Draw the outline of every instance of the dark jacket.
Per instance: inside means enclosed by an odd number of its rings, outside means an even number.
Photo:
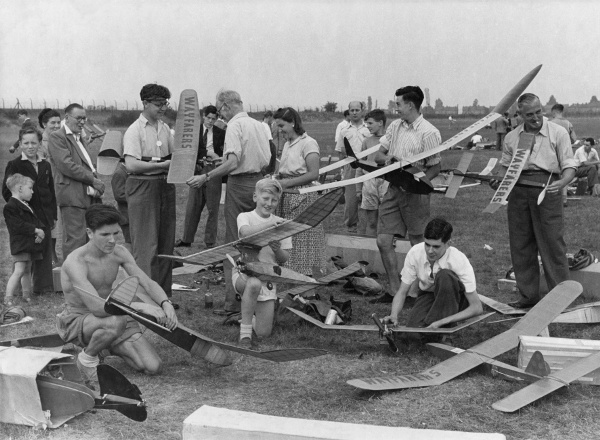
[[[4,218],[9,232],[11,254],[16,255],[20,253],[25,253],[42,252],[43,248],[43,243],[35,243],[35,228],[42,229],[44,224],[20,201],[11,197],[3,209]],[[44,240],[50,239],[45,237]]]
[[[30,178],[34,181],[33,191],[34,192],[29,204],[37,217],[46,227],[50,228],[55,222],[57,218],[57,205],[53,178],[50,164],[45,160],[38,161],[38,171],[36,172],[32,163],[28,160],[23,160],[21,156],[7,162],[2,189],[2,195],[6,202],[11,198],[11,193],[6,185],[6,181],[9,176],[13,174],[18,173]]]
[[[50,134],[48,143],[49,155],[53,165],[56,196],[58,206],[66,206],[82,208],[88,208],[92,203],[92,198],[87,193],[87,186],[92,186],[95,177],[93,172],[80,150],[73,135],[67,134],[64,126],[62,128]],[[88,149],[82,137],[81,141],[85,148]]]
[[[213,148],[215,152],[218,156],[222,157],[223,153],[224,144],[225,136],[225,130],[215,126],[213,126]],[[205,157],[207,153],[206,147],[203,142],[203,136],[205,129],[204,125],[202,123],[201,127],[200,140],[199,139],[198,158],[200,159]]]

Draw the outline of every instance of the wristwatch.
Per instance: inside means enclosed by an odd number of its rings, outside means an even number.
[[[163,300],[160,304],[161,309],[162,308],[164,303],[167,302],[171,304],[173,307],[173,304],[171,300],[169,299],[165,299],[167,300]]]

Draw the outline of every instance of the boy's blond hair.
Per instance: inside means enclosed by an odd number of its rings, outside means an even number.
[[[15,173],[8,177],[6,181],[7,186],[13,195],[17,192],[17,188],[22,185],[30,184],[33,186],[34,182],[32,179],[19,173]]]
[[[260,180],[256,183],[255,190],[256,194],[267,192],[274,195],[280,196],[283,191],[281,185],[277,180],[266,178]]]

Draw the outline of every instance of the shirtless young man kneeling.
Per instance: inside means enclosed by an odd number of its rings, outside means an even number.
[[[177,324],[177,318],[171,302],[158,284],[147,276],[137,265],[132,255],[124,246],[116,244],[117,235],[121,233],[119,223],[120,215],[114,206],[103,204],[95,204],[86,209],[85,218],[89,242],[71,253],[64,262],[61,269],[61,282],[65,298],[65,309],[57,318],[58,333],[65,342],[71,342],[85,348],[78,354],[77,365],[87,386],[99,392],[96,368],[99,362],[98,354],[105,349],[109,349],[112,354],[119,356],[134,369],[151,375],[161,373],[162,362],[153,346],[143,337],[138,323],[129,316],[115,316],[107,314],[104,310],[104,300],[110,293],[121,266],[129,276],[138,276],[141,286],[159,306],[134,301],[130,306],[136,310],[155,317],[159,323],[173,329]]]

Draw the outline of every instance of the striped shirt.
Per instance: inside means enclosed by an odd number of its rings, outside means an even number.
[[[401,119],[393,121],[389,126],[384,136],[379,140],[383,150],[386,150],[388,154],[395,156],[401,159],[406,159],[417,154],[433,149],[439,146],[441,142],[441,136],[439,130],[420,115],[417,119],[410,124]],[[441,157],[439,153],[436,153],[425,159],[418,161],[413,164],[422,171],[441,162]]]

